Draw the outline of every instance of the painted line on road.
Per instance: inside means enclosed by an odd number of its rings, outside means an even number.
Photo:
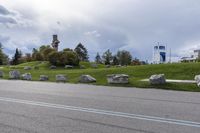
[[[150,121],[164,123],[179,125],[184,126],[196,127],[200,128],[200,123],[198,122],[188,121],[184,120],[172,119],[167,118],[159,117],[144,115],[135,114],[119,112],[104,110],[90,108],[86,108],[80,107],[70,106],[58,104],[49,103],[43,102],[33,101],[17,99],[2,97],[0,97],[0,101],[16,103],[29,105],[45,107],[52,108],[68,110],[75,111],[90,113],[105,115],[112,116],[121,117],[125,118],[136,119]]]

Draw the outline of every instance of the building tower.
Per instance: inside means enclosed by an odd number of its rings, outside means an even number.
[[[154,45],[153,59],[153,63],[155,64],[159,64],[167,62],[166,61],[166,47],[162,45],[159,44],[159,41],[158,43],[155,47]]]
[[[58,47],[60,42],[57,37],[57,35],[53,35],[53,39],[52,44],[51,44],[53,48],[57,51],[58,51]]]

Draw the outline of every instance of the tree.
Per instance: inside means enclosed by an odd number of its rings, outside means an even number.
[[[38,53],[35,54],[35,60],[38,61],[43,61],[44,59],[42,54],[38,52]]]
[[[40,52],[42,55],[44,59],[44,60],[48,60],[48,57],[51,52],[56,51],[56,50],[50,47],[45,48],[42,52]]]
[[[95,62],[99,64],[103,63],[102,62],[101,56],[100,56],[98,52],[95,58]]]
[[[26,63],[27,62],[31,62],[32,60],[31,54],[30,53],[26,53],[25,56]]]
[[[35,48],[33,48],[32,53],[32,59],[35,60],[36,60],[36,55],[39,51]]]
[[[113,65],[119,65],[119,61],[116,55],[113,57]]]
[[[58,56],[59,63],[58,64],[62,66],[69,65],[75,65],[75,66],[79,65],[79,60],[77,55],[76,52],[70,51],[61,51],[63,52],[59,52],[59,58]]]
[[[20,50],[19,51],[17,47],[16,50],[15,54],[13,58],[12,64],[15,65],[19,64],[20,63],[19,60],[22,56],[22,52]]]
[[[123,50],[122,51],[118,51],[117,53],[117,57],[119,61],[119,64],[122,65],[130,65],[132,60],[132,56],[129,51]]]
[[[50,59],[48,59],[51,64],[56,66],[57,64],[58,66],[59,54],[57,51],[54,51],[50,53],[48,57]]]
[[[104,52],[102,57],[104,61],[105,66],[106,65],[110,65],[113,58],[112,54],[109,49],[105,52]]]
[[[87,50],[84,46],[83,44],[79,43],[74,50],[77,54],[80,61],[89,61],[88,51]]]
[[[75,66],[79,65],[79,60],[77,55],[76,52],[70,51],[62,51],[60,52],[54,51],[50,53],[48,59],[49,57],[49,62],[53,65],[60,66],[71,65],[75,65]]]
[[[8,57],[3,51],[2,48],[3,50],[3,46],[0,42],[0,65],[4,65],[8,63],[9,58]]]

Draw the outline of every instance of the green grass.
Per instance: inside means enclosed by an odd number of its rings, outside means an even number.
[[[5,66],[1,69],[5,72],[5,79],[8,79],[8,74],[10,70],[18,70],[22,73],[30,72],[32,75],[33,80],[38,81],[40,75],[48,75],[50,79],[50,81],[55,82],[55,75],[58,74],[65,74],[68,78],[69,76],[69,82],[72,83],[78,83],[79,76],[83,74],[88,74],[92,76],[97,79],[97,82],[91,84],[99,85],[114,86],[107,83],[106,75],[111,74],[127,74],[131,77],[129,79],[130,83],[125,85],[114,85],[117,86],[135,87],[146,88],[157,88],[171,90],[192,91],[200,91],[200,87],[199,89],[196,84],[190,84],[172,83],[168,83],[164,85],[152,85],[147,82],[143,82],[139,80],[143,79],[148,78],[153,74],[158,74],[162,73],[165,74],[166,78],[169,79],[174,79],[193,80],[195,75],[200,74],[200,63],[188,63],[166,64],[152,65],[136,66],[132,66],[117,68],[115,67],[107,68],[106,69],[104,65],[98,65],[97,69],[91,67],[91,63],[85,62],[81,62],[80,64],[85,66],[87,68],[85,69],[80,69],[77,67],[73,69],[65,69],[61,67],[58,68],[54,70],[50,70],[49,67],[50,66],[48,62],[40,62],[36,61],[38,62],[31,62],[22,64],[15,66],[9,67]],[[40,70],[23,70],[24,66],[33,66],[31,67],[38,66]]]

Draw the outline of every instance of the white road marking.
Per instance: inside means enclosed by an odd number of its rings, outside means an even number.
[[[43,102],[33,101],[17,99],[2,97],[0,97],[0,101],[7,102],[9,102],[23,104],[37,106],[52,108],[68,110],[74,111],[78,111],[82,112],[98,114],[112,116],[121,117],[125,118],[136,119],[150,121],[164,123],[179,125],[183,126],[196,127],[200,128],[200,123],[198,122],[189,121],[183,120],[173,119],[158,117],[151,116],[145,115],[134,114],[119,112],[104,110],[90,108],[86,108],[80,107],[70,106],[58,104],[49,103]]]

